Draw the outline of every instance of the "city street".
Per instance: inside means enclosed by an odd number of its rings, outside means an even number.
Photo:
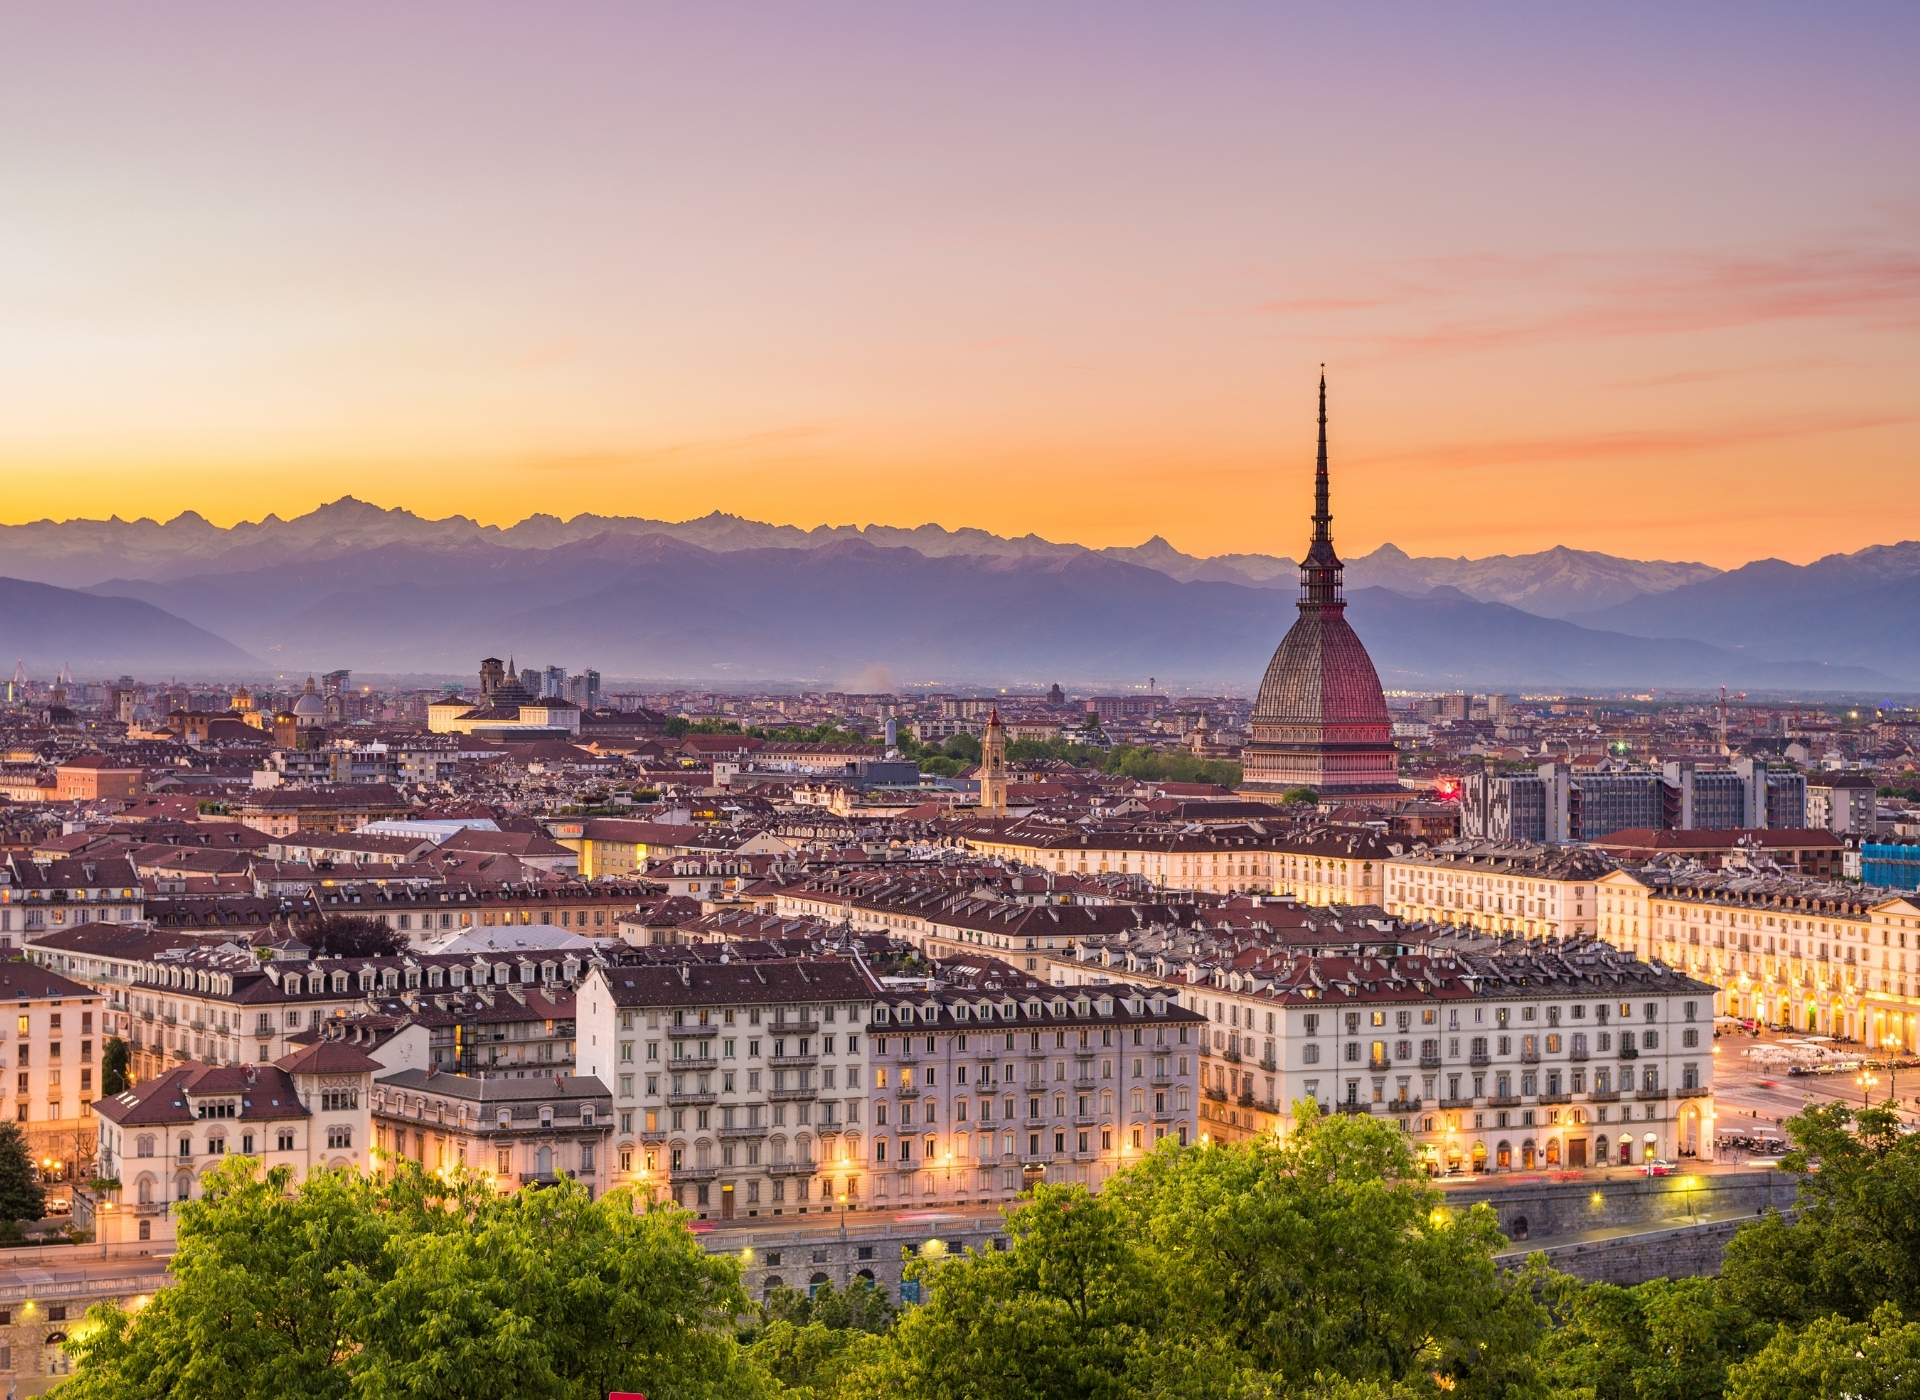
[[[1764,1031],[1757,1038],[1744,1032],[1720,1035],[1714,1042],[1717,1127],[1720,1134],[1770,1130],[1778,1134],[1785,1120],[1811,1103],[1841,1101],[1858,1108],[1863,1100],[1863,1087],[1857,1082],[1858,1070],[1841,1073],[1790,1075],[1783,1064],[1755,1064],[1746,1052],[1762,1046],[1783,1046],[1803,1042],[1808,1038],[1794,1033]],[[1873,1103],[1881,1103],[1890,1097],[1898,1097],[1904,1120],[1920,1128],[1920,1066],[1890,1071],[1883,1066],[1869,1071],[1877,1082],[1866,1087]],[[1843,1053],[1855,1052],[1859,1046],[1833,1045]]]

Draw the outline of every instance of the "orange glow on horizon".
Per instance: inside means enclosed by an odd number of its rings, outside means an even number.
[[[208,7],[183,17],[108,0],[113,22],[54,5],[18,16],[0,114],[29,136],[0,152],[12,213],[0,233],[0,520],[295,516],[341,496],[505,526],[536,513],[968,527],[1102,547],[1162,537],[1188,554],[1297,554],[1308,535],[1317,366],[1328,364],[1336,544],[1350,558],[1390,541],[1414,555],[1528,553],[1557,545],[1729,567],[1769,555],[1799,562],[1916,534],[1920,463],[1920,91],[1908,70],[1920,12],[1780,13],[1749,24],[1704,11],[1420,12],[1383,24],[1358,11],[1222,4],[1200,25],[1182,10],[875,9],[858,15],[681,7]]]

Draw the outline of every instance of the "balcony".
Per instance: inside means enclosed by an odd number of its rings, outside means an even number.
[[[675,1107],[698,1106],[708,1106],[717,1102],[718,1095],[715,1090],[670,1093],[666,1096],[669,1105]]]
[[[1559,1105],[1572,1103],[1572,1095],[1568,1093],[1543,1093],[1537,1096],[1538,1103],[1542,1105]]]
[[[1151,1085],[1156,1088],[1172,1087],[1174,1081],[1173,1076],[1165,1074],[1155,1074],[1150,1081]]]
[[[1334,1112],[1344,1115],[1353,1116],[1362,1116],[1370,1114],[1371,1105],[1366,1103],[1352,1102],[1338,1102],[1333,1107]]]
[[[1635,1091],[1635,1100],[1648,1101],[1664,1100],[1668,1098],[1668,1091],[1664,1089],[1643,1089]]]
[[[1619,1091],[1604,1091],[1596,1090],[1588,1095],[1588,1101],[1596,1103],[1607,1103],[1618,1102],[1621,1096]]]
[[[904,1100],[917,1099],[922,1091],[920,1087],[913,1085],[900,1085],[894,1091],[896,1097]]]
[[[1263,1070],[1269,1072],[1277,1072],[1278,1068],[1277,1061],[1271,1057],[1264,1057],[1259,1062],[1259,1067]]]
[[[1419,1068],[1424,1069],[1439,1069],[1442,1063],[1441,1057],[1437,1054],[1422,1054],[1419,1058]]]
[[[1209,1086],[1204,1089],[1205,1096],[1213,1101],[1224,1103],[1227,1099],[1226,1089],[1213,1086]]]
[[[716,1131],[722,1140],[732,1140],[762,1138],[767,1136],[769,1129],[764,1126],[723,1126]]]
[[[673,1181],[711,1181],[718,1176],[720,1168],[714,1164],[707,1166],[687,1166],[670,1170],[670,1174]]]
[[[1221,1052],[1224,1059],[1233,1064],[1238,1064],[1242,1062],[1242,1055],[1237,1049],[1229,1048]]]
[[[819,1031],[819,1022],[815,1020],[788,1020],[770,1023],[755,1029],[759,1033],[769,1035],[809,1035]]]
[[[1568,1058],[1573,1061],[1584,1062],[1589,1058],[1589,1052],[1584,1048],[1576,1047],[1568,1051]]]
[[[1489,1107],[1517,1107],[1521,1101],[1520,1096],[1514,1095],[1492,1095],[1487,1097],[1486,1102]]]
[[[1423,1102],[1419,1097],[1411,1099],[1395,1099],[1388,1102],[1386,1106],[1388,1113],[1403,1114],[1420,1112]]]
[[[1683,1099],[1694,1098],[1709,1096],[1711,1091],[1708,1087],[1700,1087],[1682,1088],[1674,1091],[1674,1097]]]
[[[1393,1061],[1389,1056],[1370,1059],[1367,1063],[1368,1068],[1373,1071],[1382,1071],[1392,1068]]]
[[[1438,1099],[1438,1107],[1442,1110],[1454,1110],[1472,1107],[1474,1101],[1471,1097],[1459,1098],[1444,1098]]]
[[[1522,1051],[1518,1057],[1521,1063],[1538,1064],[1541,1058],[1539,1051]]]
[[[768,1065],[774,1069],[812,1067],[818,1063],[819,1058],[817,1054],[773,1055],[768,1060]]]
[[[1490,1056],[1485,1052],[1474,1052],[1469,1055],[1469,1064],[1474,1067],[1487,1067],[1490,1063]]]
[[[1639,1054],[1638,1050],[1632,1047],[1623,1045],[1619,1051],[1619,1057],[1623,1060],[1630,1060],[1638,1058]]]
[[[665,1028],[668,1038],[677,1040],[686,1039],[712,1038],[719,1034],[721,1028],[711,1025],[695,1025],[673,1026]]]
[[[813,1176],[818,1172],[818,1164],[812,1160],[802,1161],[777,1162],[769,1165],[766,1170],[769,1175],[778,1177]],[[902,1163],[903,1168],[911,1169],[908,1164]]]
[[[817,1087],[775,1089],[768,1091],[768,1097],[771,1101],[778,1102],[811,1101],[817,1098],[819,1091]]]

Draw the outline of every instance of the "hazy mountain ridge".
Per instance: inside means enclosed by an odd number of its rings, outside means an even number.
[[[101,597],[31,581],[0,577],[0,657],[24,663],[29,673],[46,679],[68,663],[84,678],[87,674],[117,675],[129,669],[164,675],[211,670],[245,670],[257,666],[256,660],[221,637],[135,598]]]
[[[305,516],[220,529],[193,515],[169,521],[40,523],[0,533],[0,573],[93,571],[87,594],[141,600],[281,668],[346,666],[396,672],[467,672],[476,656],[515,648],[616,674],[842,678],[872,665],[945,678],[1123,679],[1137,672],[1251,686],[1294,615],[1295,565],[1275,555],[1186,556],[1157,535],[1138,547],[1099,549],[943,527],[778,527],[718,513],[678,524],[612,517],[535,515],[505,530],[454,516],[439,522],[345,498]],[[1712,685],[1882,689],[1920,678],[1920,543],[1834,556],[1805,567],[1764,560],[1724,574],[1700,564],[1631,561],[1568,548],[1481,560],[1413,558],[1390,544],[1347,564],[1355,619],[1390,684],[1531,686]],[[79,637],[59,659],[107,652]]]
[[[1776,559],[1762,560],[1656,597],[1633,598],[1611,607],[1572,615],[1582,625],[1625,630],[1648,636],[1711,636],[1718,642],[1769,657],[1814,654],[1829,660],[1876,664],[1920,654],[1920,542],[1908,541],[1828,556],[1801,567]]]
[[[46,521],[0,528],[0,560],[13,575],[80,588],[114,576],[168,581],[209,573],[238,573],[278,561],[335,557],[361,549],[399,543],[452,547],[483,543],[518,549],[546,550],[611,534],[668,536],[719,553],[765,548],[820,548],[846,541],[910,548],[931,559],[967,554],[1047,559],[1093,554],[1154,569],[1181,582],[1202,581],[1291,590],[1297,565],[1283,555],[1233,554],[1204,558],[1182,553],[1158,535],[1138,546],[1092,550],[1031,535],[1011,539],[970,527],[821,526],[810,530],[759,522],[719,512],[682,523],[582,513],[569,520],[538,513],[510,527],[484,526],[461,515],[431,521],[402,508],[387,509],[347,496],[290,521],[271,516],[222,530],[190,511],[170,521]],[[1561,547],[1539,553],[1477,560],[1411,557],[1390,543],[1347,564],[1353,587],[1381,586],[1416,594],[1438,586],[1456,587],[1477,600],[1505,602],[1548,617],[1605,607],[1707,578],[1719,572],[1701,564],[1635,561]]]
[[[1292,590],[1199,580],[1183,583],[1158,570],[1084,550],[1049,556],[928,554],[849,538],[812,548],[707,549],[667,536],[608,533],[550,549],[392,544],[332,558],[307,557],[247,573],[99,585],[94,593],[137,597],[239,641],[281,670],[347,667],[384,672],[468,672],[480,655],[514,653],[522,662],[590,664],[610,675],[842,681],[883,674],[898,684],[979,680],[1116,684],[1149,676],[1250,690],[1296,615]],[[1693,641],[1656,642],[1543,618],[1445,588],[1420,596],[1367,587],[1350,590],[1350,615],[1390,687],[1574,688],[1623,684],[1878,689],[1898,684],[1879,669],[1763,661]]]

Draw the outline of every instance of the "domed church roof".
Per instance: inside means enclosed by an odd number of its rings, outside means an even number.
[[[1324,794],[1379,792],[1397,789],[1397,763],[1391,739],[1391,723],[1378,675],[1366,649],[1344,616],[1343,566],[1332,545],[1326,430],[1325,374],[1321,378],[1314,534],[1300,571],[1299,616],[1271,657],[1250,718],[1251,742],[1243,747],[1243,792],[1277,794],[1303,787]]]
[[[314,678],[307,677],[304,693],[292,704],[291,712],[299,721],[316,724],[322,722],[325,716],[325,701],[316,691]]]

